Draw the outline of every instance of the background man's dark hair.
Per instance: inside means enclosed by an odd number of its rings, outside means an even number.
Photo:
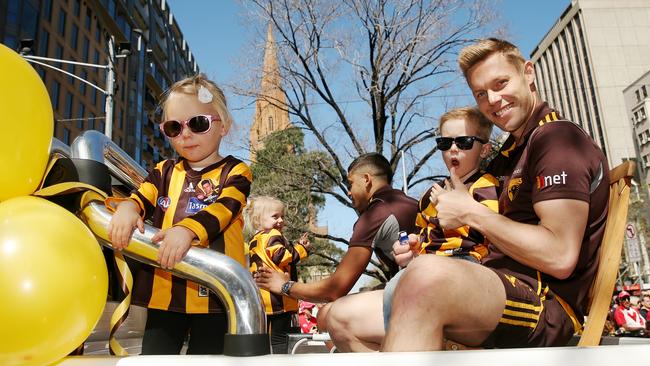
[[[363,172],[368,173],[372,175],[385,178],[388,184],[392,184],[393,173],[389,162],[383,155],[376,153],[367,153],[356,158],[348,167],[348,175],[362,168],[367,169]]]

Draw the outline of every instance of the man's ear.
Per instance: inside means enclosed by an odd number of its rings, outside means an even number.
[[[485,159],[489,156],[492,149],[492,146],[490,142],[483,144],[483,146],[481,148],[480,155],[481,159]]]
[[[535,71],[533,63],[530,61],[526,61],[523,66],[524,76],[526,79],[527,84],[532,88],[535,80]]]
[[[368,173],[364,173],[363,175],[363,179],[364,185],[368,191],[369,190],[372,186],[373,181],[372,180],[372,176]]]

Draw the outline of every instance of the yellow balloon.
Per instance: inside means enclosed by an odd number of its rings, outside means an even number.
[[[101,315],[105,304],[108,288],[107,268],[100,247],[91,231],[75,216],[63,208],[41,198],[26,196],[11,199],[0,203],[0,281],[1,285],[0,314],[0,366],[22,366],[50,364],[64,357],[76,348],[88,337]]]
[[[13,197],[31,194],[36,190],[43,176],[49,157],[50,146],[53,133],[53,118],[52,105],[46,88],[41,79],[33,67],[18,54],[0,43],[0,129],[2,133],[0,137],[0,168],[3,172],[0,176],[0,202]]]

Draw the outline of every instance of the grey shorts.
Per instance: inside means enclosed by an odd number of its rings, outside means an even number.
[[[392,303],[394,292],[401,277],[405,269],[401,269],[396,275],[387,282],[384,289],[383,300],[383,313],[384,327],[385,331],[388,331],[389,322],[392,310]],[[464,256],[453,256],[449,258],[464,259],[476,263],[480,263],[477,259],[469,255]]]

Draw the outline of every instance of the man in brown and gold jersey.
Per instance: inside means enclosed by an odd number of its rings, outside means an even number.
[[[395,291],[389,329],[383,347],[384,351],[416,351],[441,349],[445,338],[471,346],[504,347],[561,346],[582,327],[588,292],[597,268],[597,257],[607,218],[608,186],[608,168],[606,158],[590,137],[575,124],[564,119],[540,99],[536,91],[534,65],[523,58],[518,49],[508,42],[496,39],[485,39],[463,49],[459,57],[459,64],[481,112],[496,125],[511,134],[486,171],[500,180],[499,214],[474,201],[453,170],[451,176],[453,189],[436,189],[438,218],[443,228],[451,229],[467,225],[480,231],[490,242],[490,253],[483,261],[484,266],[437,256],[420,256],[408,266]]]

